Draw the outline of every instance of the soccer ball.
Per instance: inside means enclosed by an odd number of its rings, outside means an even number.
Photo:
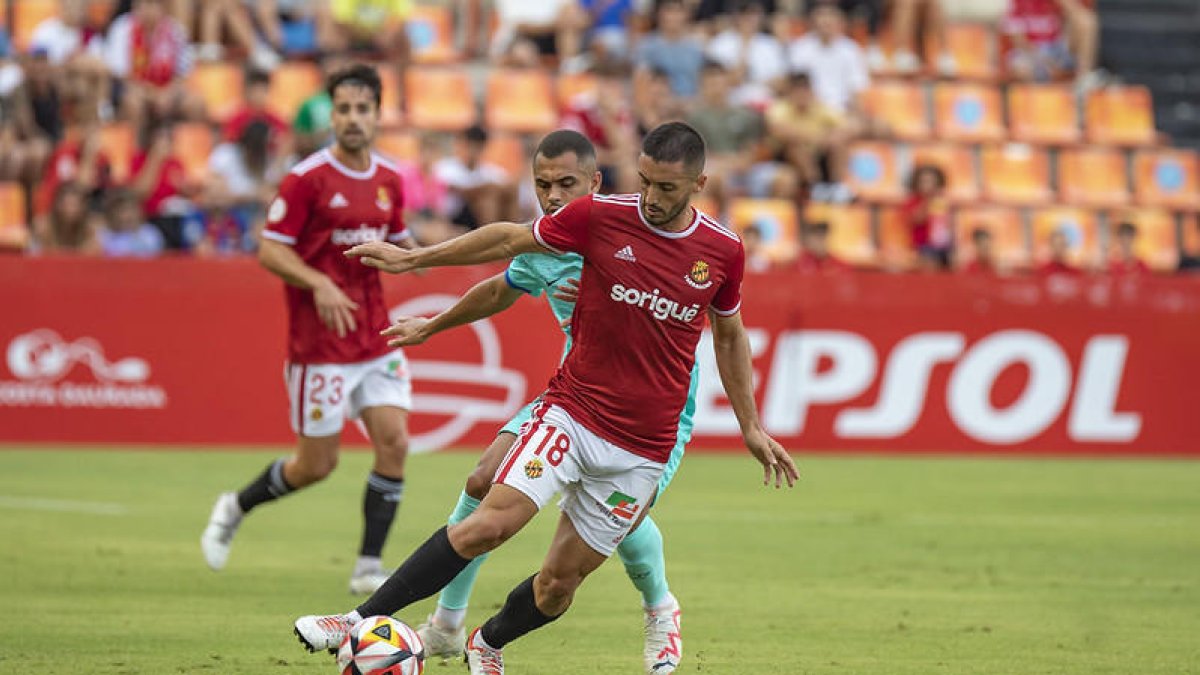
[[[389,616],[375,616],[366,618],[354,625],[337,652],[337,663],[340,675],[419,675],[423,672],[425,655],[424,646],[416,631],[403,623]]]

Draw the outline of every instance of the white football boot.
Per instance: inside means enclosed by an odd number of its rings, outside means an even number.
[[[644,662],[647,675],[659,675],[675,673],[682,658],[681,619],[681,609],[675,597],[670,595],[670,605],[656,610],[647,609],[645,617],[645,635]]]
[[[477,627],[466,641],[465,660],[468,666],[470,675],[503,675],[504,671],[503,660],[501,650],[486,648],[475,644],[475,636],[481,629]]]
[[[375,593],[390,577],[390,573],[380,569],[376,570],[357,572],[351,576],[349,583],[349,590],[352,595],[370,595]]]
[[[351,631],[354,624],[347,616],[339,614],[322,616],[314,615],[302,616],[294,622],[294,632],[304,647],[310,652],[315,652],[319,650],[327,650],[332,653],[336,652],[346,637]]]
[[[218,571],[224,568],[228,560],[232,540],[243,518],[244,514],[238,504],[237,495],[231,492],[220,494],[213,507],[209,521],[201,537],[201,546],[206,562],[211,569]]]
[[[465,653],[466,637],[465,626],[460,626],[456,629],[446,629],[436,623],[431,615],[417,628],[417,632],[425,647],[427,657],[450,658],[460,657]]]

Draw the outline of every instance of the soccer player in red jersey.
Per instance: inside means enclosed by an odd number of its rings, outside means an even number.
[[[361,419],[374,446],[375,458],[363,497],[364,532],[350,585],[351,593],[372,593],[387,577],[379,559],[403,492],[405,462],[408,448],[407,412],[411,407],[411,381],[403,353],[391,350],[380,333],[389,323],[378,272],[345,259],[344,253],[355,245],[376,241],[411,246],[411,240],[402,218],[403,193],[395,167],[370,150],[379,120],[382,85],[376,70],[360,64],[332,74],[327,87],[333,103],[331,118],[336,143],[301,161],[281,183],[278,195],[269,208],[259,258],[264,267],[284,280],[289,318],[288,354],[285,375],[291,405],[290,422],[299,442],[293,456],[275,461],[239,492],[219,496],[201,541],[207,564],[216,571],[225,567],[233,535],[249,510],[324,479],[336,465],[342,426],[347,417]]]
[[[706,315],[711,323],[718,368],[748,449],[764,467],[764,483],[793,485],[798,473],[789,455],[761,426],[754,401],[749,343],[739,314],[744,253],[737,235],[692,208],[689,200],[704,187],[704,142],[696,131],[684,123],[667,123],[647,134],[638,160],[641,194],[582,197],[528,226],[509,223],[493,224],[437,246],[412,252],[374,242],[349,251],[369,266],[396,273],[427,267],[472,264],[509,258],[525,252],[577,252],[584,258],[579,298],[571,321],[575,344],[552,380],[530,423],[524,427],[497,472],[493,486],[474,514],[452,527],[440,529],[413,553],[371,598],[348,614],[302,617],[295,622],[295,633],[309,650],[336,648],[355,622],[366,616],[390,614],[441,589],[475,557],[496,548],[522,528],[559,491],[563,515],[541,570],[515,587],[501,610],[468,637],[466,655],[472,675],[503,675],[502,648],[511,641],[558,618],[566,611],[583,579],[601,565],[644,515],[673,445]]]

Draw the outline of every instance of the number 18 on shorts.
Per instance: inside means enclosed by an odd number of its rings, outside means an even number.
[[[606,556],[610,556],[653,499],[665,465],[633,454],[599,437],[580,425],[563,409],[543,402],[538,407],[501,464],[494,481],[518,490],[535,502],[539,509],[545,506],[556,493],[561,493],[560,509],[568,516],[581,537],[590,547]]]

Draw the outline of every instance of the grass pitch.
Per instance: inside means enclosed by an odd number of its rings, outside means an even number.
[[[685,673],[749,674],[1174,674],[1200,671],[1200,463],[1167,461],[1061,461],[961,459],[802,458],[803,483],[792,492],[762,489],[750,457],[691,456],[655,513],[665,533],[672,589],[684,605]],[[355,605],[345,588],[360,530],[359,506],[368,456],[348,453],[333,478],[312,490],[263,508],[245,521],[227,569],[216,575],[204,566],[197,543],[215,494],[244,484],[275,454],[8,450],[0,460],[0,674],[334,674],[329,656],[304,654],[289,631],[295,615],[345,610]],[[513,675],[640,674],[640,600],[614,561],[589,578],[567,617],[509,647],[506,661]],[[443,454],[412,459],[407,494],[385,558],[395,564],[444,520],[475,457],[471,454]],[[470,623],[490,616],[512,585],[537,568],[557,514],[553,508],[483,566]],[[399,615],[415,626],[433,605],[427,601]],[[428,666],[430,675],[465,672],[460,663]]]

